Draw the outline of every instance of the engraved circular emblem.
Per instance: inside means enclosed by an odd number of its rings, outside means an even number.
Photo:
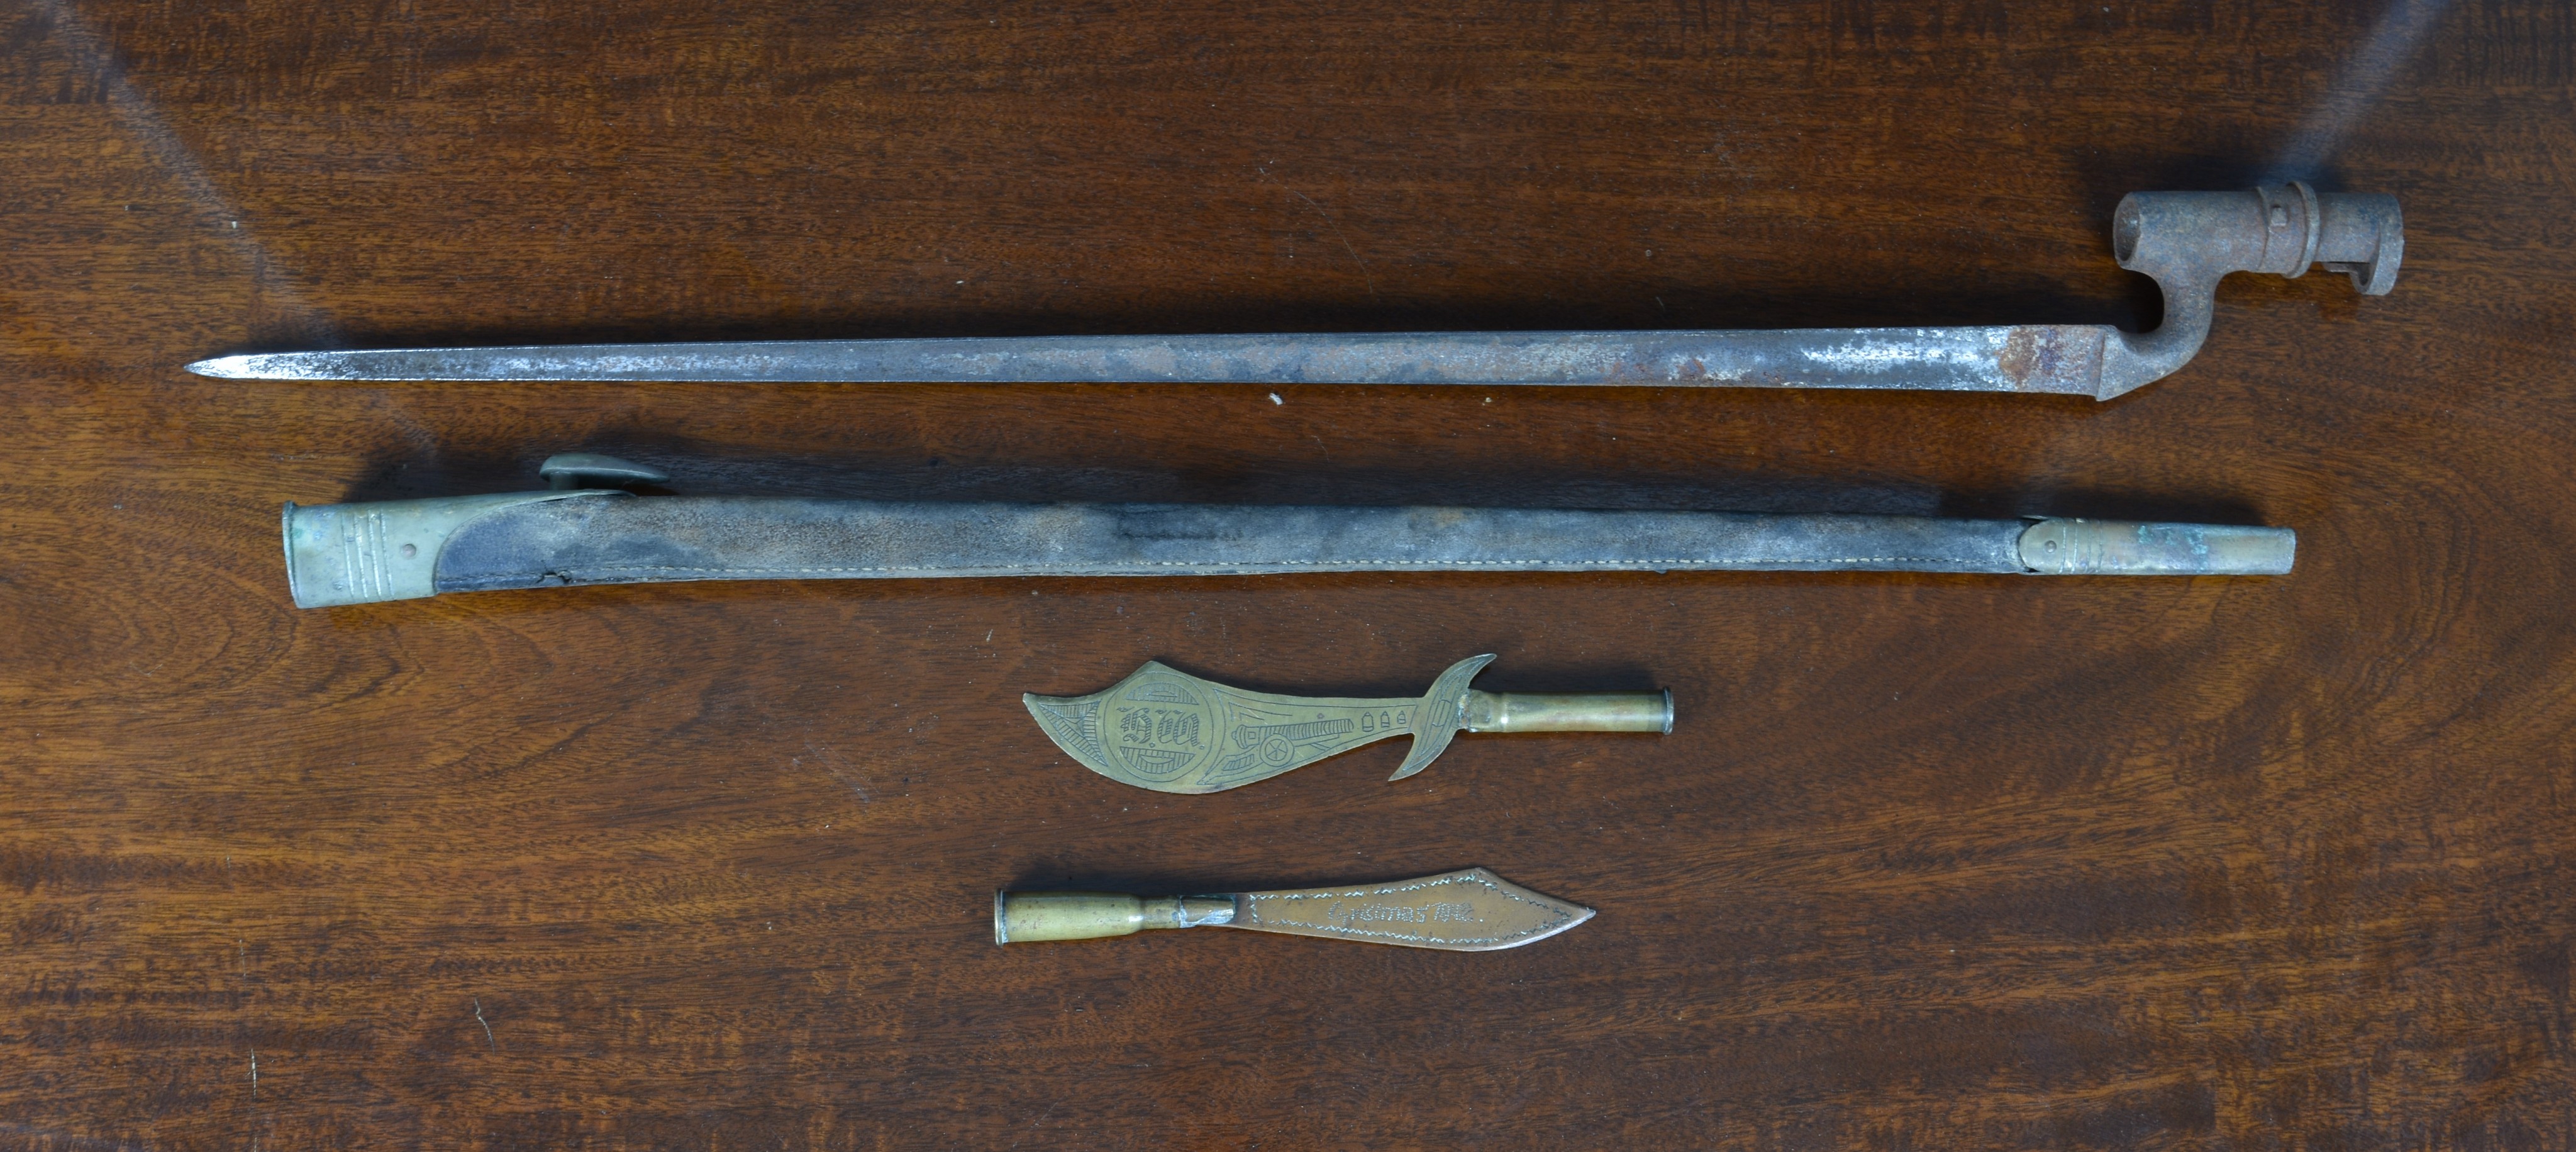
[[[1157,670],[1133,678],[1109,699],[1101,723],[1101,738],[1120,767],[1142,780],[1165,782],[1204,770],[1217,757],[1222,735],[1217,705],[1203,689],[1179,676]]]
[[[1258,751],[1261,759],[1266,766],[1277,768],[1287,765],[1295,757],[1295,750],[1291,741],[1273,732],[1261,741]]]

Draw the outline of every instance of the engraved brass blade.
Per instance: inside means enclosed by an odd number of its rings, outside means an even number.
[[[1592,910],[1521,888],[1480,867],[1430,877],[1379,884],[1249,893],[1236,897],[1237,913],[1229,926],[1261,931],[1450,950],[1483,951],[1515,947],[1560,933],[1593,917]]]
[[[1484,869],[1476,868],[1409,880],[1224,895],[1148,898],[1109,892],[996,892],[993,911],[996,944],[1017,944],[1119,937],[1149,930],[1221,927],[1447,950],[1484,951],[1515,947],[1557,934],[1591,918],[1592,910],[1518,887]]]
[[[1490,654],[1463,660],[1443,673],[1424,697],[1379,699],[1286,696],[1231,688],[1150,661],[1107,691],[1069,698],[1024,694],[1024,704],[1054,742],[1086,767],[1117,782],[1168,793],[1197,794],[1226,790],[1259,781],[1378,740],[1408,734],[1416,737],[1415,747],[1394,778],[1413,775],[1443,750],[1462,725],[1469,680],[1496,657]]]

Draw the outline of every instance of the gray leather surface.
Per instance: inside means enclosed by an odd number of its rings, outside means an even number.
[[[441,551],[435,579],[438,592],[577,584],[702,580],[996,576],[1219,575],[1392,570],[1530,571],[1756,569],[2019,573],[2022,521],[1866,516],[1436,508],[961,503],[706,497],[662,497],[534,503],[494,513],[460,528]]]

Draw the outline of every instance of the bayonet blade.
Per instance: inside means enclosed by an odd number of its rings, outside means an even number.
[[[1729,330],[1063,336],[385,349],[234,355],[198,361],[189,370],[209,377],[271,380],[970,383],[1109,383],[1615,385],[1901,389],[2080,394],[2107,399],[2175,371],[2195,354],[2207,335],[2215,286],[2224,275],[2245,270],[2297,277],[2315,262],[2346,273],[2365,295],[2390,291],[2402,254],[2402,224],[2392,196],[2314,192],[2296,183],[2231,193],[2135,193],[2123,200],[2114,213],[2113,249],[2120,266],[2155,278],[2165,294],[2165,324],[2138,335],[2099,324]]]
[[[1765,330],[1478,332],[1099,336],[787,341],[314,351],[217,357],[189,365],[195,374],[220,378],[374,382],[579,381],[597,382],[1068,383],[1394,384],[1805,387],[2095,393],[2110,327],[2098,325]]]

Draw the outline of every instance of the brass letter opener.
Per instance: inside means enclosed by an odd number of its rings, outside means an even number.
[[[1592,731],[1669,733],[1672,721],[1671,692],[1558,694],[1490,693],[1471,689],[1468,682],[1496,656],[1489,654],[1462,660],[1441,674],[1427,693],[1415,699],[1310,698],[1246,691],[1203,680],[1151,661],[1109,690],[1072,699],[1024,694],[1024,703],[1053,741],[1087,768],[1121,783],[1168,793],[1199,794],[1241,787],[1380,739],[1411,734],[1414,746],[1390,780],[1413,776],[1441,753],[1457,733]]]
[[[1144,930],[1217,926],[1447,950],[1484,951],[1515,947],[1562,932],[1592,917],[1594,911],[1524,889],[1477,868],[1410,880],[1294,890],[1150,899],[1119,893],[1055,892],[996,892],[994,910],[996,944],[1116,937]]]

